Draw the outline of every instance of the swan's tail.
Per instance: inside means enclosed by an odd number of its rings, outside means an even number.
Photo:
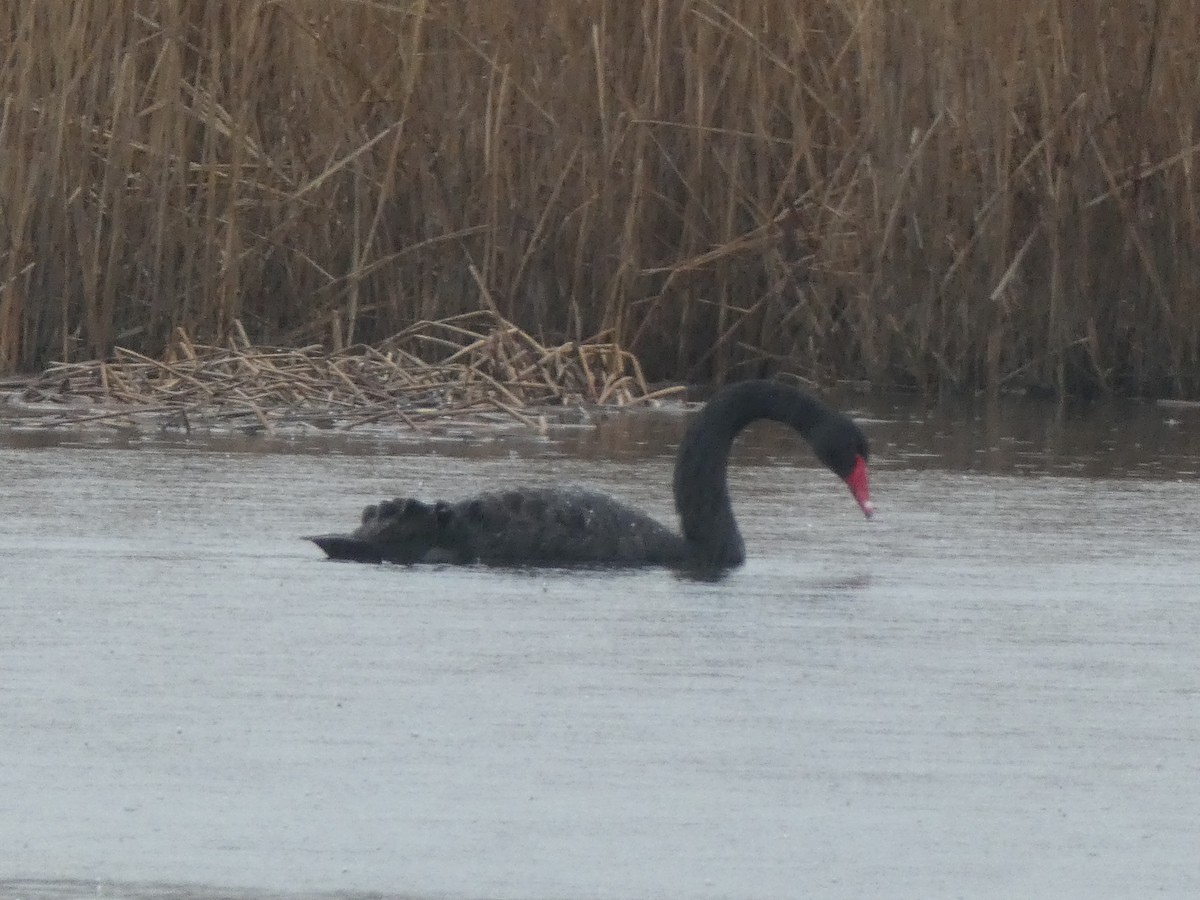
[[[329,559],[369,563],[381,563],[384,557],[379,545],[347,534],[325,534],[327,535],[308,536],[303,539],[313,542],[325,552]]]

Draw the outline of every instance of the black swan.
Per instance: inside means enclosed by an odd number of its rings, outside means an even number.
[[[690,424],[679,448],[674,475],[675,504],[682,524],[682,536],[643,513],[605,495],[580,488],[529,487],[486,493],[457,501],[429,504],[406,497],[366,507],[355,532],[309,537],[332,558],[364,562],[432,562],[527,566],[597,565],[623,566],[658,565],[714,571],[742,565],[745,551],[727,490],[727,461],[734,438],[750,422],[768,418],[791,426],[808,440],[820,461],[846,482],[867,518],[875,512],[869,495],[867,439],[851,419],[803,391],[772,381],[759,380],[736,383],[719,390]]]

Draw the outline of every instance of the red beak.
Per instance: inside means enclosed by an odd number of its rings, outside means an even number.
[[[860,454],[856,459],[854,468],[845,480],[851,492],[867,518],[874,516],[875,508],[870,498],[868,467],[865,459]]]

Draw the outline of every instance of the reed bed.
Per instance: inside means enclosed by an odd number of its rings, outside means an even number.
[[[0,10],[0,373],[110,357],[116,346],[157,356],[178,329],[224,347],[240,321],[256,345],[341,347],[382,341],[416,323],[487,309],[552,346],[601,332],[646,362],[649,377],[698,382],[785,370],[817,381],[850,378],[923,390],[1035,389],[1200,397],[1200,0],[913,0],[900,4],[852,0],[371,0],[29,0]]]
[[[222,346],[203,345],[178,328],[160,359],[119,346],[110,360],[54,364],[20,391],[19,401],[44,413],[37,423],[44,427],[96,424],[170,429],[237,427],[243,430],[272,432],[284,425],[350,430],[367,425],[403,426],[419,431],[434,423],[481,424],[516,423],[545,430],[548,406],[630,406],[678,394],[681,388],[649,389],[636,358],[615,344],[599,340],[546,347],[515,326],[490,314],[467,314],[446,320],[420,322],[376,346],[356,345],[331,353],[318,345],[293,348],[254,346],[238,321],[232,337]],[[437,362],[423,361],[432,352]]]

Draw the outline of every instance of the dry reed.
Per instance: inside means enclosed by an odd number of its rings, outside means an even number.
[[[631,406],[680,393],[681,388],[649,389],[636,358],[613,343],[599,340],[545,347],[515,325],[489,314],[465,314],[449,320],[419,322],[377,346],[355,345],[330,354],[317,344],[296,349],[252,345],[240,322],[234,321],[234,334],[222,347],[199,344],[178,328],[160,360],[120,347],[110,360],[54,364],[16,393],[19,403],[44,413],[37,423],[49,428],[88,423],[191,429],[234,425],[253,431],[274,431],[279,425],[303,425],[348,430],[371,424],[400,425],[419,430],[431,422],[481,423],[514,422],[545,429],[547,407],[591,405]],[[427,364],[418,352],[439,359]]]
[[[106,357],[119,345],[156,355],[178,328],[222,346],[238,320],[262,344],[373,343],[414,323],[487,308],[551,344],[605,331],[648,364],[650,377],[697,381],[787,370],[819,380],[848,377],[921,388],[1098,390],[1200,396],[1200,0],[1016,0],[1012,2],[717,0],[497,0],[238,0],[31,0],[0,11],[0,241],[0,372]]]

